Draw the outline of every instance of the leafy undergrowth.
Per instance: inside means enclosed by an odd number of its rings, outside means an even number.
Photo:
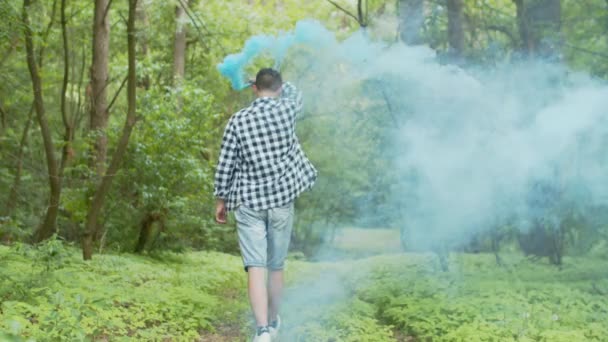
[[[503,257],[507,266],[497,267],[492,255],[452,255],[449,273],[440,271],[434,255],[416,254],[395,254],[348,261],[314,263],[290,261],[287,269],[288,287],[284,304],[281,342],[337,342],[412,341],[606,341],[608,334],[608,271],[605,260],[590,258],[567,258],[561,270],[540,261],[532,261],[515,255]],[[223,254],[196,252],[152,258],[129,255],[99,255],[91,262],[82,262],[78,250],[64,247],[56,240],[36,249],[26,246],[0,247],[0,332],[0,340],[73,341],[246,341],[252,331],[245,291],[245,279],[239,258]]]
[[[566,265],[560,270],[542,261],[534,261],[515,256],[506,259],[508,266],[498,267],[492,255],[453,255],[449,273],[440,271],[433,255],[408,254],[404,255],[380,256],[352,262],[336,264],[300,265],[300,271],[309,281],[300,280],[287,294],[284,341],[537,341],[608,341],[608,271],[605,260],[588,258],[566,259]]]
[[[0,298],[1,302],[0,323],[0,340],[76,341],[198,341],[218,333],[225,322],[241,322],[246,306],[244,298],[245,282],[239,258],[223,254],[198,252],[179,255],[169,254],[157,259],[130,255],[96,255],[91,262],[83,262],[78,250],[64,247],[56,240],[36,249],[26,246],[0,247]]]

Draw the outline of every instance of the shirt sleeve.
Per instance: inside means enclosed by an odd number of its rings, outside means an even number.
[[[292,83],[288,82],[284,82],[282,87],[281,98],[282,102],[293,110],[297,114],[295,115],[299,114],[302,109],[303,103],[302,94]]]
[[[236,129],[233,118],[231,119],[225,129],[222,142],[220,155],[215,175],[214,197],[224,199],[228,198],[234,177],[235,171],[239,162],[239,150],[238,141],[236,133]]]

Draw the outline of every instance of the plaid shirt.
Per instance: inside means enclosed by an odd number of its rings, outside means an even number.
[[[241,110],[232,116],[228,123],[224,133],[219,161],[215,176],[214,196],[225,200],[227,210],[234,210],[241,204],[254,210],[264,210],[284,206],[294,201],[299,194],[313,186],[317,176],[317,171],[304,154],[297,138],[295,130],[295,120],[302,107],[301,93],[292,85],[287,82],[283,84],[281,98],[259,97],[248,107]]]

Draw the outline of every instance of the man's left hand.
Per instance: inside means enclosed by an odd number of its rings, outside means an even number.
[[[225,205],[225,201],[222,199],[218,199],[216,203],[216,210],[215,219],[217,223],[222,224],[226,224],[227,222],[227,214]]]

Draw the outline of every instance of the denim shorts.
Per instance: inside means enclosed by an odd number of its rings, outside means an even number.
[[[263,267],[272,270],[283,270],[289,246],[293,224],[294,212],[294,207],[292,203],[282,207],[265,210],[254,210],[240,205],[235,212],[240,248],[246,272],[249,267]]]

